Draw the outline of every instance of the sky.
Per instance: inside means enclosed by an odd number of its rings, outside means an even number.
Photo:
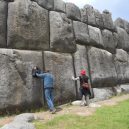
[[[112,14],[113,21],[114,21],[119,17],[128,21],[129,23],[129,0],[64,0],[62,1],[74,3],[76,5],[80,8],[84,8],[82,7],[86,4],[90,4],[91,5],[96,9],[98,9],[102,14],[103,10],[105,10],[106,9],[110,11]]]

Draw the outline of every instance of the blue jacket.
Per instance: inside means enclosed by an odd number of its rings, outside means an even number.
[[[36,73],[37,77],[41,77],[39,78],[43,79],[44,83],[44,88],[53,88],[54,78],[52,74],[48,73]]]

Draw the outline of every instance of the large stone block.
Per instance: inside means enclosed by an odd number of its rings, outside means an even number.
[[[115,67],[112,54],[108,52],[107,51],[92,47],[89,47],[88,50],[89,63],[91,71],[93,71],[91,75],[92,81],[92,85],[93,83],[92,87],[111,87],[116,85],[117,83],[117,76]]]
[[[90,100],[93,102],[99,101],[106,100],[110,98],[115,95],[115,94],[112,87],[106,87],[102,88],[93,88],[94,94],[94,99]]]
[[[102,36],[101,32],[99,28],[93,27],[88,25],[89,32],[90,40],[90,45],[93,46],[99,47],[102,48],[104,47]]]
[[[113,24],[112,15],[108,10],[104,10],[102,14],[103,21],[104,25],[104,28],[114,31],[114,29],[115,29]]]
[[[50,13],[50,46],[53,51],[68,53],[71,53],[76,51],[76,45],[74,39],[73,33],[72,22],[70,19],[68,19],[64,13],[60,13],[52,11]]]
[[[96,25],[95,16],[95,12],[93,6],[89,5],[85,5],[86,10],[87,9],[88,23],[88,24],[92,25]]]
[[[72,77],[74,74],[72,58],[73,57],[69,54],[63,54],[62,52],[62,54],[51,52],[45,51],[44,54],[44,59],[45,69],[49,69],[55,77],[55,102],[59,104],[63,103],[68,102],[71,100],[74,100],[76,97],[76,90],[74,80],[73,82]]]
[[[112,32],[108,30],[104,29],[102,32],[102,37],[104,46],[104,50],[105,49],[110,52],[114,54],[116,51],[116,45],[118,44],[114,44],[117,42],[114,42],[114,38]]]
[[[104,28],[104,25],[102,15],[97,9],[94,9],[95,17],[96,22],[96,26],[99,28]]]
[[[53,10],[54,8],[54,0],[31,0],[37,2],[40,6],[44,8],[49,10]]]
[[[6,2],[3,0],[1,0],[0,3],[0,47],[6,47],[7,46],[6,41],[7,30],[6,26],[7,20],[7,9],[8,7],[7,2]]]
[[[75,21],[73,21],[73,25],[75,36],[76,41],[77,43],[86,45],[89,44],[89,37],[88,32],[88,28],[87,24],[81,22]]]
[[[42,85],[40,80],[38,79],[33,78],[31,74],[32,74],[32,68],[36,65],[42,67],[42,52],[26,51],[17,50],[5,49],[0,49],[0,69],[1,73],[0,80],[0,110],[5,109],[11,110],[13,107],[13,111],[15,111],[15,107],[17,107],[17,106],[21,109],[30,108],[33,106],[38,106],[42,104]]]
[[[65,6],[66,6],[64,1],[62,0],[54,0],[54,10],[57,11],[62,12],[66,12]]]
[[[81,15],[81,21],[87,24],[88,24],[88,18],[87,14],[87,10],[84,6],[84,8],[80,9]]]
[[[121,18],[117,18],[114,23],[115,23],[115,25],[126,30],[126,31],[129,35],[129,22]]]
[[[73,20],[79,20],[80,22],[81,18],[81,14],[80,10],[75,4],[71,3],[66,3],[66,11],[67,17]]]
[[[34,50],[45,49],[43,50],[48,50],[49,48],[49,28],[48,15],[48,11],[42,8],[35,2],[33,2],[29,0],[16,0],[15,2],[9,3],[8,14],[8,44],[9,48],[25,49],[30,50],[30,49]]]
[[[118,80],[118,84],[120,84],[129,83],[129,56],[127,52],[121,49],[117,49],[116,54],[114,60],[115,58],[116,73],[117,71]]]
[[[125,51],[129,51],[129,34],[123,29],[119,27],[117,27],[117,32],[119,36],[119,41],[117,47],[117,48],[121,49],[124,49]]]
[[[88,24],[91,25],[96,26],[95,16],[95,12],[93,6],[87,4],[87,5],[84,6],[84,8],[85,12],[83,14],[87,13],[86,14],[88,19]],[[84,15],[84,16],[85,16],[86,15]]]
[[[121,18],[117,18],[114,22],[115,25],[119,27],[124,29],[124,20]]]

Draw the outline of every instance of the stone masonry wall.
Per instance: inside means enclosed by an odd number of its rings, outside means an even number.
[[[81,69],[86,69],[87,73],[90,78],[90,82],[97,98],[97,93],[104,91],[105,97],[108,91],[117,92],[116,87],[129,83],[129,22],[123,19],[119,18],[114,22],[113,22],[111,14],[108,10],[105,10],[101,13],[96,9],[90,5],[86,5],[81,9],[72,3],[66,3],[61,0],[0,0],[0,74],[1,72],[0,81],[0,110],[7,109],[14,107],[21,107],[44,105],[44,101],[43,86],[41,80],[36,78],[32,78],[31,71],[34,65],[39,66],[42,70],[49,69],[55,77],[55,103],[61,104],[79,98],[79,82],[72,81],[71,76],[79,76],[79,74]],[[106,88],[109,90],[102,90]]]

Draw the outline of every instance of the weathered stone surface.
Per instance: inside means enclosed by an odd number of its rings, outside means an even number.
[[[56,11],[63,12],[67,11],[65,9],[65,2],[62,0],[54,0],[54,10]]]
[[[35,2],[33,2],[29,0],[16,0],[15,2],[9,3],[8,14],[8,46],[11,48],[24,49],[28,49],[37,50],[45,49],[45,50],[49,48],[49,34],[48,11],[42,8]]]
[[[121,18],[117,18],[114,23],[115,23],[115,25],[126,30],[126,31],[129,35],[129,22]]]
[[[114,22],[115,25],[119,27],[124,29],[124,20],[121,18],[117,18]]]
[[[127,21],[125,21],[124,24],[126,32],[129,34],[129,22]]]
[[[123,84],[125,85],[120,85],[121,89],[123,93],[129,93],[129,84]]]
[[[54,8],[54,0],[31,0],[37,2],[40,6],[44,8],[49,10],[53,10]]]
[[[80,10],[75,4],[71,3],[66,3],[66,13],[67,17],[73,20],[79,20],[80,22],[81,18],[81,14]]]
[[[31,74],[32,72],[32,68],[36,65],[41,67],[42,69],[42,53],[40,52],[24,51],[16,50],[4,49],[0,49],[0,69],[1,73],[0,80],[0,109],[11,108],[13,108],[13,112],[16,109],[12,107],[17,107],[17,106],[23,109],[25,108],[31,108],[32,104],[34,106],[39,106],[42,102],[42,93],[41,87],[42,85],[40,80],[38,79],[33,78]]]
[[[123,29],[119,27],[117,27],[117,31],[119,36],[119,41],[117,47],[117,48],[122,49],[126,50],[124,51],[129,51],[129,34],[127,34],[127,32]]]
[[[91,71],[93,71],[92,75],[91,73],[92,81],[92,85],[93,83],[92,87],[111,87],[116,85],[117,81],[117,76],[115,66],[113,60],[112,54],[108,52],[107,51],[92,47],[89,47],[88,50],[89,63]]]
[[[97,26],[96,25],[95,16],[95,12],[93,6],[89,5],[85,5],[84,8],[86,9],[88,18],[88,24],[93,25]]]
[[[104,25],[102,15],[97,9],[94,9],[95,17],[96,22],[96,26],[99,28],[104,28]]]
[[[93,27],[88,25],[89,32],[90,40],[90,45],[93,46],[99,47],[103,48],[104,46],[101,32],[99,28]]]
[[[102,36],[103,40],[104,48],[105,49],[110,52],[113,53],[115,53],[116,49],[115,50],[116,46],[116,45],[114,41],[113,35],[111,31],[105,29],[105,30],[102,31]]]
[[[92,102],[105,100],[110,98],[115,95],[114,90],[113,92],[112,87],[106,87],[102,88],[93,88],[94,94],[94,99],[91,100]]]
[[[116,49],[120,41],[120,37],[119,37],[118,33],[114,32],[112,33],[113,35],[113,44],[115,45]]]
[[[115,58],[116,73],[117,71],[118,80],[118,84],[120,84],[129,83],[129,56],[126,51],[125,51],[121,49],[117,49],[116,54],[114,60]]]
[[[74,39],[73,33],[72,22],[71,20],[67,18],[65,14],[52,11],[50,13],[50,46],[53,51],[62,52],[67,53],[65,52],[71,53],[76,51],[76,45]]]
[[[108,10],[104,10],[102,14],[103,21],[104,25],[104,28],[114,31],[115,28],[114,27],[112,18],[111,14]]]
[[[51,52],[49,52],[45,51],[44,53],[45,69],[49,69],[55,77],[55,101],[60,104],[66,102],[71,101],[69,100],[74,100],[76,97],[76,92],[75,83],[72,79],[72,77],[74,74],[72,58],[73,57],[69,54],[63,54],[62,52],[62,54]]]
[[[73,25],[75,36],[75,40],[76,38],[77,43],[81,44],[85,44],[85,45],[89,44],[89,37],[88,32],[88,28],[87,24],[81,22],[75,21],[73,21]]]
[[[6,36],[7,32],[6,28],[7,18],[7,9],[8,7],[7,2],[6,2],[3,0],[1,0],[0,3],[0,47],[6,47],[7,46],[6,41]]]
[[[15,123],[16,121],[19,122],[24,122],[22,121],[27,122],[32,122],[35,118],[34,119],[34,114],[30,113],[22,113],[24,114],[17,115],[14,119]]]
[[[84,6],[84,8],[80,9],[81,15],[81,21],[88,24],[88,18],[87,14],[87,10]]]
[[[23,121],[17,122],[13,121],[15,122],[12,122],[8,124],[7,124],[1,128],[0,129],[35,129],[34,125],[30,123],[24,122]]]

